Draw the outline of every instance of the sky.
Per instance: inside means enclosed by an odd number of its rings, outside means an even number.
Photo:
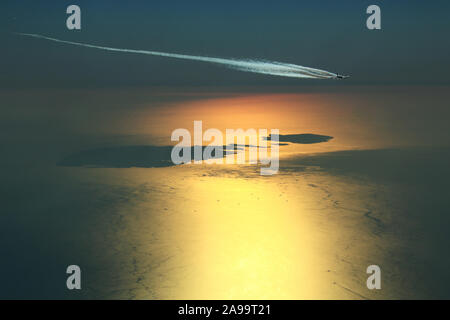
[[[0,3],[0,36],[4,44],[0,57],[0,87],[5,88],[73,88],[169,86],[240,86],[367,85],[449,85],[450,45],[448,39],[450,21],[447,16],[450,5],[447,1],[316,1],[175,1],[7,1]],[[109,52],[54,43],[48,41],[16,36],[12,32],[36,33],[67,40],[112,47],[149,50],[230,58],[249,58],[279,61],[317,68],[352,76],[344,81],[293,79],[241,72],[199,62],[175,60],[168,58]],[[82,17],[82,31],[71,31],[66,28],[66,7],[71,4],[80,5]],[[366,7],[375,3],[381,7],[381,30],[367,30],[366,25]]]

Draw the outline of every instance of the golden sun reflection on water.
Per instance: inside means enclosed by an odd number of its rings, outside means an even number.
[[[314,258],[307,240],[307,221],[298,221],[294,214],[302,210],[297,204],[290,204],[273,189],[270,184],[260,183],[243,179],[221,178],[211,178],[196,185],[193,189],[194,194],[198,193],[204,200],[198,208],[195,231],[201,237],[198,241],[198,256],[195,262],[196,273],[200,278],[189,281],[186,294],[194,298],[254,299],[258,298],[275,299],[289,298],[312,287],[311,283],[314,269],[312,266]]]
[[[445,227],[447,208],[445,149],[428,152],[389,149],[395,147],[448,143],[448,88],[422,90],[380,91],[375,94],[357,93],[212,95],[210,100],[200,94],[194,99],[173,99],[169,93],[165,97],[133,99],[135,92],[127,94],[105,91],[106,101],[92,91],[92,100],[74,93],[69,112],[55,111],[54,107],[34,108],[39,120],[7,146],[5,179],[8,213],[4,219],[15,221],[6,236],[11,241],[21,239],[11,252],[24,261],[38,261],[53,279],[60,278],[53,271],[57,264],[78,263],[83,269],[83,298],[109,299],[374,299],[448,297],[444,270],[449,264],[445,256],[447,239]],[[128,146],[167,145],[172,131],[178,128],[192,129],[193,120],[203,120],[204,128],[280,129],[281,134],[311,133],[333,136],[329,142],[309,145],[298,144],[280,147],[280,173],[263,177],[256,166],[195,164],[160,168],[133,167],[135,159],[100,151],[106,167],[69,167],[56,165],[60,160],[83,151],[113,149]],[[376,148],[390,148],[381,152],[350,153],[349,157],[341,157],[341,153],[320,155],[311,161],[288,157],[293,153],[313,153]],[[382,290],[369,290],[366,285],[368,265],[380,265],[382,272]],[[46,297],[53,285],[42,276],[43,287],[34,286],[35,293],[28,292],[30,283],[23,284],[24,295]],[[33,103],[22,109],[11,103],[19,121]],[[12,137],[24,127],[19,125],[8,135]],[[73,298],[73,292],[65,292],[61,297]],[[51,122],[58,125],[42,132]],[[41,276],[41,268],[37,268],[34,274]],[[143,165],[138,155],[137,165]],[[136,100],[145,102],[138,106]]]
[[[393,233],[383,231],[380,221],[387,223],[396,213],[390,185],[378,186],[376,181],[335,175],[311,168],[282,171],[274,176],[262,177],[254,166],[193,164],[167,168],[87,169],[67,169],[77,173],[75,179],[101,181],[106,185],[121,189],[120,193],[133,195],[113,209],[114,215],[98,243],[104,243],[105,259],[116,263],[108,275],[115,280],[108,289],[102,282],[103,297],[130,299],[323,299],[414,298],[417,291],[410,290],[393,254],[402,244]],[[411,124],[399,122],[408,105],[397,106],[397,101],[403,101],[403,96],[395,97],[390,104],[352,95],[283,94],[271,95],[259,94],[178,102],[158,108],[142,108],[126,123],[135,130],[127,133],[144,134],[159,138],[158,143],[166,146],[172,131],[178,128],[192,130],[194,120],[203,120],[203,131],[209,128],[228,129],[280,129],[280,134],[312,133],[334,136],[326,143],[280,146],[281,162],[291,154],[329,152],[343,150],[387,148],[398,145],[409,145]],[[366,286],[366,267],[372,264],[383,265],[383,291],[369,291]],[[392,108],[396,113],[390,118]]]
[[[361,108],[361,104],[367,102],[350,95],[326,95],[304,93],[300,94],[259,94],[201,99],[190,101],[176,102],[156,108],[147,108],[135,118],[131,118],[133,131],[140,134],[145,133],[161,139],[157,142],[164,145],[171,144],[170,139],[172,131],[178,128],[185,128],[193,133],[193,121],[202,121],[204,131],[210,128],[220,129],[224,134],[226,129],[269,129],[279,129],[281,134],[291,134],[308,133],[332,136],[334,138],[326,143],[296,145],[294,144],[280,148],[280,152],[297,153],[329,152],[339,150],[377,148],[404,143],[402,135],[393,138],[390,134],[394,129],[386,127],[395,125],[382,122],[376,122],[382,112],[375,108]]]
[[[189,165],[174,168],[154,169],[105,169],[108,176],[120,177],[121,181],[144,188],[145,192],[138,192],[136,199],[119,208],[121,228],[110,232],[108,246],[117,242],[120,247],[120,261],[130,261],[118,272],[123,278],[119,283],[122,291],[104,294],[116,298],[161,299],[360,299],[379,294],[368,292],[365,286],[365,269],[370,262],[368,257],[381,260],[383,254],[371,244],[372,235],[363,214],[365,210],[349,200],[348,205],[355,206],[354,212],[341,210],[332,203],[337,200],[329,197],[331,191],[317,187],[313,183],[331,183],[330,178],[315,173],[282,175],[263,177],[251,166],[217,165]]]

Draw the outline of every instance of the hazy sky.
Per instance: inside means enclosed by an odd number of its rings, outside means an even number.
[[[447,1],[272,1],[52,1],[1,1],[0,24],[2,41],[0,87],[101,87],[163,85],[287,85],[336,84],[335,80],[313,80],[293,79],[241,72],[199,62],[174,60],[167,58],[108,52],[60,44],[12,35],[11,32],[37,33],[68,40],[122,48],[140,49],[222,57],[255,58],[287,62],[352,75],[341,85],[360,84],[450,84],[450,45],[448,38],[450,23],[448,16],[450,5]],[[82,12],[82,31],[69,31],[66,27],[66,7],[71,4],[79,4]],[[382,29],[370,31],[366,27],[366,7],[374,3],[381,7]]]

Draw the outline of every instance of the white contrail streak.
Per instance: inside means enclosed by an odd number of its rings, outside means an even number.
[[[160,52],[156,51],[138,50],[107,47],[95,45],[62,40],[37,34],[21,33],[16,33],[19,35],[49,40],[56,42],[109,51],[151,55],[190,60],[206,62],[222,65],[234,69],[247,72],[257,73],[278,76],[299,78],[320,79],[336,79],[338,75],[330,72],[318,69],[305,67],[298,65],[272,61],[266,61],[247,59],[230,59],[180,54]]]

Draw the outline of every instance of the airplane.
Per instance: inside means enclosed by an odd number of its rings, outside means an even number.
[[[349,76],[337,74],[335,78],[336,79],[344,79],[349,78]]]

